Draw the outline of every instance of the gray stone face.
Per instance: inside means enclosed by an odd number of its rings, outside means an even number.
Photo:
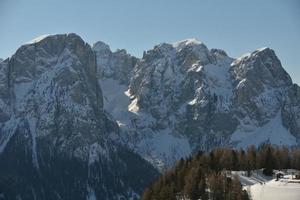
[[[136,66],[134,70],[134,75],[129,86],[131,92],[136,98],[140,109],[150,113],[157,121],[156,128],[163,129],[171,126],[173,131],[189,137],[195,146],[202,146],[201,138],[205,136],[209,132],[213,131],[224,137],[219,139],[214,138],[216,134],[209,140],[219,140],[208,143],[212,146],[217,143],[224,142],[224,138],[235,129],[237,125],[237,121],[233,118],[231,113],[225,112],[217,112],[218,97],[209,90],[210,78],[203,66],[227,64],[233,60],[227,56],[225,52],[217,51],[209,51],[206,46],[202,44],[193,44],[174,46],[167,44],[163,44],[156,46],[153,50],[147,51],[142,60]]]
[[[97,60],[98,74],[99,79],[104,78],[111,78],[118,81],[122,84],[127,85],[132,75],[132,70],[136,63],[137,63],[138,59],[133,56],[129,54],[123,49],[119,49],[114,52],[111,51],[108,45],[102,42],[98,42],[93,45],[93,49],[96,55]]]
[[[76,34],[61,34],[47,37],[36,43],[22,45],[11,58],[0,63],[0,190],[8,199],[12,199],[19,195],[23,199],[33,199],[34,194],[39,199],[65,199],[70,198],[85,199],[90,195],[100,198],[105,196],[109,199],[116,199],[122,196],[127,199],[141,193],[143,188],[158,174],[151,166],[131,151],[116,142],[119,136],[119,127],[103,109],[103,98],[97,75],[96,57],[90,46],[86,43]],[[140,171],[142,180],[127,178],[128,173]],[[29,172],[24,174],[19,165],[24,165],[24,170]],[[132,163],[140,167],[137,171]],[[7,183],[7,179],[13,181]]]
[[[282,111],[283,122],[286,127],[291,131],[291,133],[297,137],[299,143],[300,137],[300,102],[300,88],[296,83],[289,88],[287,95],[285,99],[284,104]]]
[[[269,118],[274,116],[281,108],[284,94],[286,91],[292,84],[291,78],[282,67],[280,62],[272,49],[265,48],[264,49],[258,50],[249,55],[235,61],[232,65],[231,73],[235,80],[235,94],[233,100],[235,107],[243,107],[244,111],[242,114],[257,120],[259,124],[264,124]],[[272,101],[266,101],[272,99]]]

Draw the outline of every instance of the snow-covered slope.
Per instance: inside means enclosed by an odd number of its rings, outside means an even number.
[[[87,199],[95,197],[99,199],[118,199],[123,198],[128,199],[138,196],[157,174],[153,167],[139,156],[117,141],[120,137],[118,124],[103,110],[103,98],[97,75],[96,57],[90,46],[86,43],[76,34],[63,34],[43,37],[35,40],[31,43],[21,46],[11,58],[0,63],[0,193],[7,199]]]
[[[261,170],[257,170],[253,171],[250,177],[246,176],[247,172],[240,171],[236,171],[230,172],[234,175],[238,176],[244,189],[246,189],[250,196],[254,200],[281,200],[285,199],[292,200],[298,200],[300,196],[300,180],[292,179],[292,174],[295,170],[288,169],[290,170],[285,170],[286,172],[283,178],[276,180],[276,177],[271,177],[263,175]]]
[[[194,39],[188,39],[171,44],[163,43],[145,52],[143,58],[124,66],[125,61],[133,57],[125,52],[119,57],[111,58],[114,53],[110,51],[108,45],[101,42],[94,44],[94,50],[97,54],[98,66],[98,77],[110,85],[102,89],[107,99],[104,103],[105,107],[119,123],[123,133],[121,138],[126,145],[160,168],[171,165],[177,159],[199,149],[206,150],[219,146],[245,147],[250,144],[258,145],[262,143],[271,143],[290,146],[299,145],[300,115],[300,91],[298,86],[293,84],[290,77],[282,67],[273,50],[266,48],[262,48],[235,59],[228,56],[222,49],[208,49],[205,44]],[[126,81],[123,80],[119,77],[126,77]]]
[[[262,200],[260,199],[267,200],[281,200],[285,199],[292,200],[298,200],[300,196],[300,181],[291,180],[290,176],[285,176],[283,180],[277,181],[274,179],[264,184],[256,184],[250,187],[250,191],[251,197],[254,200]]]

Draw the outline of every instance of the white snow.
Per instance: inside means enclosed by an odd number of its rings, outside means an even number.
[[[270,176],[265,176],[262,174],[262,170],[256,170],[252,171],[251,177],[246,176],[247,172],[245,171],[233,171],[229,172],[229,176],[237,175],[244,189],[246,189],[252,200],[299,200],[300,194],[300,180],[292,179],[291,173],[295,171],[295,170],[288,169],[283,171],[286,171],[286,175],[282,178],[276,181],[275,177]]]
[[[36,148],[36,136],[37,138],[36,130],[37,120],[33,117],[29,119],[28,120],[29,126],[32,142],[32,155],[33,165],[38,169],[39,169],[39,165],[38,160]]]
[[[154,132],[152,136],[144,139],[139,144],[139,153],[143,155],[145,159],[156,166],[161,170],[173,164],[173,162],[183,157],[185,157],[191,154],[191,150],[190,145],[187,139],[183,137],[173,135],[171,130],[166,129],[158,132]]]
[[[125,137],[127,141],[126,144],[143,157],[156,166],[161,169],[171,165],[175,161],[190,154],[191,152],[190,146],[187,138],[173,134],[171,130],[167,129],[154,131],[149,128],[154,122],[153,116],[140,111],[137,103],[137,99],[130,95],[127,87],[118,83],[117,81],[110,79],[105,79],[105,78],[100,81],[104,100],[104,109],[109,112],[118,123],[119,126],[123,132],[122,134],[127,134],[132,140]],[[138,135],[134,135],[137,127],[139,130]]]
[[[194,38],[189,38],[191,39],[187,39],[179,41],[173,43],[172,46],[175,48],[180,49],[185,46],[192,44],[201,44],[203,43],[198,40]]]
[[[136,98],[134,98],[132,102],[128,105],[128,110],[133,113],[138,114],[139,108],[138,103],[137,105],[138,99]]]
[[[258,127],[252,124],[244,124],[241,120],[241,124],[237,129],[232,135],[230,140],[234,143],[238,143],[237,147],[245,147],[251,145],[256,145],[256,146],[262,143],[267,142],[274,144],[281,145],[285,145],[292,146],[297,144],[296,142],[296,138],[283,126],[282,122],[281,111],[279,111],[274,118],[269,121],[268,123],[261,127]]]
[[[87,188],[88,194],[86,200],[97,200],[96,195],[94,189],[89,186],[89,185],[88,183]]]
[[[46,38],[47,37],[51,35],[49,34],[43,34],[45,35],[41,35],[25,43],[27,44],[31,44],[39,42]]]
[[[221,104],[217,106],[227,108],[230,106],[230,101],[233,95],[233,88],[230,76],[229,70],[230,66],[228,64],[220,65],[209,64],[204,66],[204,69],[206,73],[206,78],[209,89],[211,93],[217,96],[219,100],[218,103]]]
[[[256,184],[250,187],[250,191],[251,197],[254,200],[299,200],[300,198],[300,180],[296,181],[295,180],[291,180],[290,176],[286,176],[278,181],[274,179],[265,183],[266,184]]]
[[[117,120],[119,124],[124,125],[130,123],[130,117],[134,114],[130,112],[134,112],[138,111],[138,108],[134,104],[135,100],[134,102],[130,104],[130,95],[127,87],[118,83],[118,81],[111,79],[102,79],[101,78],[100,83],[102,90],[104,102],[104,109],[110,113],[113,117],[113,118]]]
[[[196,98],[192,99],[192,100],[188,102],[188,105],[195,105],[197,102],[197,98]]]
[[[266,47],[263,47],[256,50],[257,51],[263,51],[270,48]]]
[[[263,175],[261,168],[260,170],[256,170],[252,171],[251,175],[249,178],[247,175],[247,171],[230,171],[230,175],[238,176],[238,177],[240,181],[243,186],[250,186],[259,183],[261,184],[268,181],[272,180],[272,177],[270,177]]]

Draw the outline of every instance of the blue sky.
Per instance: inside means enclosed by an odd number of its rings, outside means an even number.
[[[163,42],[172,42],[188,38],[196,38],[203,42],[210,48],[222,48],[233,58],[258,48],[268,46],[275,50],[283,65],[295,82],[300,83],[300,0],[294,0],[205,0],[153,0],[149,1],[137,0],[110,0],[104,1],[96,0],[0,0],[0,58],[5,58],[13,54],[20,45],[40,35],[49,34],[74,32],[78,34],[86,41],[91,44],[99,40],[103,41],[109,44],[113,50],[117,48],[124,48],[130,53],[140,57],[143,51],[151,48],[156,44]]]

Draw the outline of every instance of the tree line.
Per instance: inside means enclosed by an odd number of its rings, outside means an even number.
[[[249,177],[254,169],[264,169],[263,172],[266,175],[272,175],[274,169],[296,169],[300,170],[300,149],[291,149],[287,147],[281,147],[265,144],[258,148],[251,146],[246,149],[242,149],[238,150],[229,148],[218,148],[208,152],[204,152],[200,151],[193,156],[179,160],[173,168],[167,171],[145,190],[142,197],[143,200],[173,200],[180,199],[199,200],[197,199],[205,200],[209,199],[216,200],[248,200],[249,197],[246,191],[242,189],[242,187],[237,176],[231,177],[226,175],[225,171],[246,171]]]

